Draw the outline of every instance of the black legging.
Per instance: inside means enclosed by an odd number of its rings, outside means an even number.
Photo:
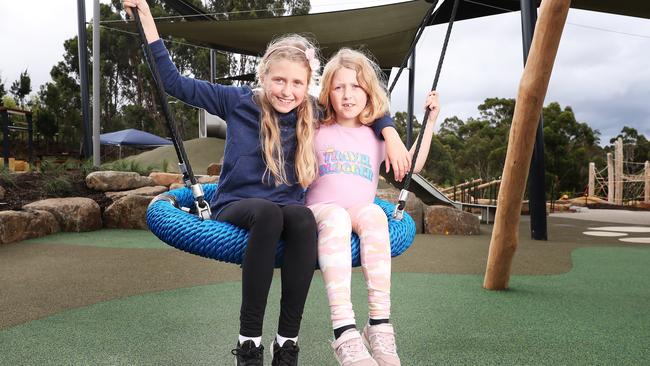
[[[284,241],[284,249],[283,264],[281,268],[281,280],[282,292],[278,331],[281,336],[290,338],[298,336],[304,306],[317,261],[317,226],[311,210],[301,205],[280,206],[268,200],[253,198],[237,201],[227,206],[217,215],[217,220],[226,221],[250,231],[242,265],[242,301],[240,313],[240,334],[249,337],[257,337],[262,335],[263,320],[270,286],[273,275],[277,243],[281,237]]]

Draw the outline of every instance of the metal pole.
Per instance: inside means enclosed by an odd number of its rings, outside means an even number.
[[[87,62],[88,58],[87,51],[86,21],[85,8],[85,0],[78,0],[78,51],[79,61],[80,83],[81,93],[82,99],[81,103],[82,115],[82,124],[83,138],[82,142],[83,154],[83,158],[86,159],[90,157],[90,147],[92,143],[91,138],[91,128],[89,110],[89,96],[88,77]]]
[[[32,113],[30,112],[31,113],[26,113],[25,117],[27,122],[28,140],[28,162],[32,167],[33,165],[33,152],[34,148],[33,137],[33,122]]]
[[[2,141],[3,149],[3,154],[4,168],[8,170],[9,168],[9,157],[10,153],[9,136],[9,118],[7,110],[2,110],[0,113],[2,121],[2,125],[3,143]]]
[[[100,126],[100,117],[101,113],[100,104],[100,30],[99,22],[100,18],[100,9],[99,0],[94,0],[93,3],[93,84],[93,101],[92,142],[93,166],[99,167],[101,163],[100,146],[100,135],[101,131]]]
[[[211,84],[216,82],[217,62],[216,56],[216,52],[214,49],[210,49],[210,80]]]
[[[547,225],[546,206],[545,183],[544,143],[543,128],[543,116],[540,114],[531,163],[528,179],[528,187],[531,233],[532,240],[547,240]],[[533,0],[520,0],[521,8],[521,15],[524,65],[525,65],[532,42],[535,24],[537,20],[537,10]]]
[[[406,146],[409,150],[412,146],[413,126],[413,117],[414,95],[415,73],[415,55],[416,53],[414,48],[409,61],[409,75],[408,98],[407,116],[406,129]]]

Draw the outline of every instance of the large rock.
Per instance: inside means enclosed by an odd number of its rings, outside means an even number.
[[[89,188],[100,191],[114,191],[129,190],[147,186],[154,186],[155,184],[153,180],[149,177],[144,177],[135,172],[111,171],[98,171],[88,174],[85,179],[86,184]]]
[[[183,183],[182,174],[174,173],[154,172],[150,172],[149,176],[157,186],[164,186],[169,187],[173,183]]]
[[[5,244],[43,236],[55,233],[60,231],[60,226],[54,215],[50,212],[38,210],[31,211],[0,211],[0,244]]]
[[[405,210],[413,219],[416,225],[416,233],[423,233],[424,222],[423,219],[423,211],[425,206],[421,200],[411,192],[408,196],[406,203]],[[397,204],[399,196],[399,190],[392,188],[387,188],[383,189],[377,189],[377,197],[384,200],[392,203]]]
[[[480,234],[480,223],[478,217],[470,213],[465,212],[449,206],[434,205],[425,207],[424,212],[424,217],[425,233],[432,234],[457,235],[476,235]]]
[[[134,229],[147,229],[146,216],[146,211],[149,204],[153,197],[137,195],[128,195],[116,201],[106,209],[103,216],[104,222],[104,226],[107,228]]]
[[[218,183],[219,179],[219,176],[217,175],[207,175],[203,176],[198,176],[197,178],[197,182],[203,184],[209,184]]]
[[[180,188],[184,188],[185,186],[184,184],[178,183],[174,183],[170,185],[169,190],[172,190]]]
[[[80,197],[71,197],[67,198],[54,198],[33,202],[24,206],[23,209],[28,210],[43,210],[52,213],[60,225],[62,230],[66,232],[82,232],[98,230],[102,227],[101,212],[99,205],[92,199]]]
[[[165,186],[148,186],[126,191],[106,192],[105,195],[110,198],[114,201],[119,199],[128,195],[138,195],[143,196],[154,197],[158,195],[167,191],[169,189]]]

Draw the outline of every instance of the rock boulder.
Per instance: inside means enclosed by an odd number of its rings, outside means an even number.
[[[479,218],[473,214],[462,211],[452,207],[439,205],[427,206],[424,211],[424,219],[425,233],[432,234],[455,235],[476,235],[480,234],[480,225]]]
[[[97,230],[102,227],[101,212],[99,205],[93,200],[89,198],[77,197],[70,197],[68,198],[54,198],[33,202],[22,207],[25,210],[42,210],[47,211],[54,215],[60,226],[62,231],[69,232],[83,232]]]

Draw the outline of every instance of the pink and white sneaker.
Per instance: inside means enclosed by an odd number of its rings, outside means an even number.
[[[334,351],[336,358],[340,366],[378,366],[377,362],[372,358],[365,345],[359,332],[355,329],[344,332],[336,341],[332,342],[331,346]]]
[[[391,324],[380,324],[371,326],[366,325],[363,330],[363,340],[365,344],[371,352],[373,358],[379,366],[401,366],[400,360],[396,350],[395,335],[393,327]]]

